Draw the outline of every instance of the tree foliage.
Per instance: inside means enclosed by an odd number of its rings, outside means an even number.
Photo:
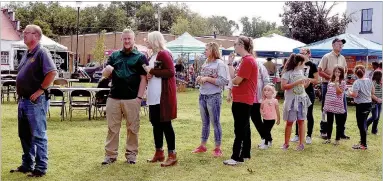
[[[105,53],[106,46],[105,45],[105,36],[106,30],[102,30],[98,39],[97,39],[95,47],[92,49],[93,59],[99,63],[100,65],[104,65],[103,64],[106,58]]]
[[[332,3],[329,7],[326,7],[327,3],[328,2],[295,1],[293,2],[285,2],[284,9],[284,13],[279,15],[282,17],[282,22],[285,27],[291,27],[291,37],[302,42],[307,44],[321,40],[341,34],[345,32],[346,27],[352,20],[350,16],[346,16],[346,14],[341,15],[337,14],[330,16],[331,10],[338,4],[335,2],[329,2]]]
[[[240,20],[241,25],[242,23],[243,28],[242,32],[244,36],[249,36],[254,38],[258,38],[268,34],[276,33],[279,34],[283,34],[283,32],[279,29],[278,28],[275,22],[270,22],[263,20],[259,17],[252,17],[251,21],[250,23],[250,19],[247,17],[242,17]]]

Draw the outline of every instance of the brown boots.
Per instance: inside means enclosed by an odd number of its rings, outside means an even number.
[[[149,159],[146,161],[152,163],[157,162],[163,162],[165,160],[164,151],[162,150],[156,150],[156,151],[152,159]]]
[[[164,151],[162,150],[156,150],[156,151],[152,159],[148,159],[147,162],[152,163],[159,162],[163,162],[165,160]],[[176,164],[177,164],[177,162],[176,153],[174,152],[168,154],[168,159],[163,163],[161,163],[161,167],[165,167],[172,166]]]
[[[176,153],[174,152],[168,154],[168,159],[165,161],[167,162],[161,163],[161,167],[166,167],[176,165],[177,163]]]

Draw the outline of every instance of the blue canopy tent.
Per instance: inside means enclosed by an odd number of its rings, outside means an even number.
[[[297,48],[296,48],[292,51],[295,53],[299,53],[300,48],[304,48],[302,47],[308,48],[311,50],[311,54],[313,58],[320,58],[327,53],[331,52],[332,50],[332,43],[333,39],[337,38],[346,40],[346,42],[341,52],[342,55],[347,56],[377,56],[378,58],[382,58],[382,45],[363,38],[352,34],[347,33],[337,36],[335,36],[327,39],[312,43],[308,45]]]

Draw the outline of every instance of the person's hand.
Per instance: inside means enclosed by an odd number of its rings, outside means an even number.
[[[232,100],[232,95],[230,94],[228,94],[226,98],[226,100],[229,104]]]
[[[30,100],[33,102],[35,102],[39,96],[41,96],[44,92],[44,91],[40,89],[38,90],[33,94],[30,96]]]
[[[149,73],[151,69],[150,67],[145,64],[142,65],[142,66],[147,73]]]
[[[306,79],[302,82],[305,82],[303,83],[305,87],[310,86],[308,85],[312,82],[311,81],[310,79]]]
[[[207,83],[208,77],[201,77],[200,82],[202,84],[204,84],[206,81]]]
[[[112,73],[114,69],[112,66],[108,65],[107,65],[102,72],[102,76],[105,77],[109,77]]]
[[[235,54],[233,53],[231,53],[228,59],[228,63],[231,64],[233,63],[235,56]]]
[[[153,75],[148,73],[147,75],[147,79],[150,80],[153,76]]]
[[[199,76],[196,78],[196,82],[199,83],[201,78],[203,77]]]
[[[378,98],[377,101],[377,103],[382,103],[382,99],[380,98]]]

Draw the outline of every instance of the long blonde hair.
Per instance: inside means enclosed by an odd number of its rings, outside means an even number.
[[[158,31],[154,31],[148,34],[148,41],[152,47],[153,51],[154,52],[158,52],[162,50],[166,49],[165,42],[166,42],[162,34]]]

